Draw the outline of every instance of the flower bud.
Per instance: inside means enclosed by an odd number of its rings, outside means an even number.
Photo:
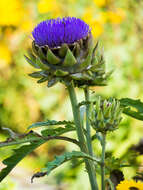
[[[93,105],[92,109],[95,114],[91,114],[92,116],[92,118],[90,119],[92,127],[98,132],[105,133],[108,131],[114,131],[118,126],[121,121],[122,108],[120,106],[120,102],[114,99],[105,100],[101,100],[100,96],[97,100],[95,105]]]

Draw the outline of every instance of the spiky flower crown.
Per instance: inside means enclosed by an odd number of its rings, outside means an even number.
[[[78,18],[72,17],[66,17],[64,18],[60,18],[47,20],[42,22],[35,27],[32,33],[34,39],[36,44],[40,46],[44,46],[47,45],[51,48],[57,47],[62,45],[63,43],[70,44],[71,44],[77,41],[86,37],[90,31],[89,24],[88,26],[85,22]]]

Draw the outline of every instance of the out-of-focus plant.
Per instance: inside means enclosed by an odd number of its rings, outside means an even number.
[[[13,181],[12,183],[12,180],[8,179],[7,179],[7,181],[4,181],[1,183],[0,190],[7,190],[12,189],[10,190],[15,190],[16,186]]]
[[[10,133],[10,137],[5,141],[0,143],[1,147],[26,143],[30,143],[14,150],[14,154],[2,162],[7,166],[0,172],[0,181],[2,181],[19,162],[28,154],[41,145],[50,140],[61,140],[73,143],[78,146],[78,151],[74,150],[55,157],[55,159],[47,163],[46,167],[41,171],[34,174],[31,179],[31,183],[35,177],[42,177],[51,173],[51,171],[64,163],[73,159],[81,159],[85,166],[89,179],[92,190],[97,190],[100,188],[97,179],[97,173],[101,179],[101,189],[104,190],[108,188],[112,190],[116,188],[119,189],[126,187],[126,189],[136,188],[137,189],[142,189],[143,184],[140,182],[131,181],[131,182],[124,181],[119,184],[120,181],[115,181],[113,176],[117,175],[117,171],[124,167],[130,167],[130,165],[127,158],[122,159],[118,159],[113,156],[113,150],[108,156],[106,153],[107,135],[117,130],[122,118],[122,113],[139,120],[143,120],[142,112],[143,110],[143,103],[139,100],[135,100],[128,98],[116,99],[111,97],[107,99],[99,96],[91,100],[89,87],[94,86],[105,86],[112,72],[106,72],[105,67],[105,62],[103,52],[99,49],[98,44],[94,45],[93,38],[89,25],[80,19],[73,17],[66,17],[64,18],[51,19],[42,22],[35,27],[32,33],[33,38],[32,47],[28,52],[28,56],[25,57],[28,63],[39,70],[30,74],[31,77],[38,79],[38,83],[48,82],[46,86],[52,87],[59,82],[65,85],[68,92],[71,104],[73,115],[73,121],[69,121],[65,120],[61,121],[50,120],[43,122],[34,123],[27,129],[33,129],[38,127],[59,126],[59,127],[41,130],[40,134],[32,130],[30,132],[22,134],[17,134],[8,128],[2,128]],[[83,90],[85,98],[83,102],[78,102],[75,90],[76,87],[81,88]],[[101,149],[101,153],[98,154],[98,151],[93,148],[93,142],[95,139],[100,142]],[[77,138],[73,138],[62,135],[75,130]],[[91,134],[92,127],[95,132],[93,136]]]

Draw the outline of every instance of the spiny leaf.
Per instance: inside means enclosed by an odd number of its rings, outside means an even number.
[[[36,128],[39,127],[44,126],[57,125],[69,125],[67,124],[71,125],[75,123],[73,122],[64,120],[62,121],[48,120],[44,122],[38,122],[33,124],[28,127],[28,129]]]
[[[98,162],[100,160],[97,160],[93,157],[83,152],[77,151],[73,151],[71,152],[67,152],[62,155],[58,156],[55,157],[55,160],[54,160],[50,162],[49,161],[45,169],[47,171],[47,175],[54,169],[56,168],[65,162],[70,160],[74,158],[86,158],[91,160],[94,161]]]
[[[6,166],[5,168],[1,170],[0,175],[0,182],[5,178],[18,163],[28,154],[31,153],[31,152],[42,144],[46,142],[46,140],[39,140],[39,141],[31,143],[28,145],[21,146],[20,148],[16,149],[14,149],[14,154],[8,158],[3,161],[3,164],[7,165]]]
[[[49,138],[47,135],[48,131],[44,130],[45,131],[42,131],[43,136],[41,136],[38,134],[34,132],[29,132],[29,133],[22,136],[15,138],[17,139],[12,139],[9,142],[10,138],[8,141],[2,142],[0,143],[5,146],[5,143],[7,147],[8,146],[12,144],[10,143],[17,144],[29,143],[31,144],[21,146],[20,148],[12,150],[14,151],[13,155],[3,161],[3,165],[4,163],[6,166],[5,168],[1,170],[0,175],[0,183],[11,171],[26,155],[30,153],[35,149],[41,145],[49,140],[56,139],[57,135],[54,139],[54,137],[51,138],[51,133]],[[59,135],[64,133],[65,132],[71,131],[74,130],[74,127],[70,127],[72,128],[62,128],[64,129],[59,128],[55,129],[56,130],[55,133]],[[64,138],[61,140],[69,140]],[[76,143],[73,141],[69,141],[74,143]],[[54,133],[54,130],[52,132]],[[52,135],[54,136],[56,135]],[[0,146],[2,147],[4,146]]]
[[[124,98],[119,100],[121,104],[121,106],[125,107],[124,108],[123,113],[125,113],[125,114],[130,116],[134,118],[139,120],[143,120],[143,101],[142,103],[139,99],[137,100],[132,99],[128,98]]]
[[[44,136],[50,136],[48,135],[53,136],[58,136],[63,134],[67,132],[70,132],[75,130],[75,127],[69,125],[69,126],[64,127],[60,127],[53,129],[47,129],[42,131],[41,134]]]
[[[120,100],[121,104],[125,106],[130,106],[135,107],[138,111],[143,112],[143,102],[142,102],[138,99],[136,100],[128,98],[123,98],[121,99]]]
[[[42,136],[37,133],[33,132],[34,134],[36,134],[30,137],[26,135],[28,134],[23,134],[19,136],[17,136],[14,140],[13,138],[9,138],[5,141],[0,142],[0,147],[10,146],[15,145],[27,143],[31,143],[38,142],[41,140],[45,140],[47,141],[56,139],[63,140],[74,143],[79,146],[79,142],[77,140],[67,137],[64,136],[60,136],[61,133],[62,135],[65,131],[63,131],[59,130],[59,133],[57,131],[57,134],[59,134],[60,135],[51,135],[46,136],[47,132],[48,131],[44,130],[42,131],[43,135],[44,136]],[[69,130],[67,131],[67,129],[66,132],[68,132],[73,130]]]
[[[50,162],[48,162],[48,163],[44,169],[45,173],[44,171],[43,174],[47,173],[45,174],[49,175],[50,173],[50,172],[59,166],[68,161],[72,159],[79,158],[84,158],[89,159],[96,162],[98,162],[100,161],[96,159],[96,158],[89,155],[83,152],[77,151],[73,151],[71,152],[67,152],[62,155],[58,156],[56,156],[54,160]],[[37,174],[34,174],[32,177],[32,181],[33,179],[33,178],[37,177]],[[41,175],[42,173],[42,172],[40,173]],[[37,173],[39,174],[39,172]]]

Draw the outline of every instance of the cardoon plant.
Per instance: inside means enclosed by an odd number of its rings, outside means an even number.
[[[80,19],[72,17],[66,17],[64,18],[51,19],[42,22],[35,27],[32,33],[33,38],[32,47],[25,58],[30,64],[38,70],[30,74],[31,77],[38,78],[38,83],[48,82],[47,86],[51,87],[58,82],[64,84],[69,94],[73,113],[73,121],[59,121],[49,120],[44,122],[40,122],[33,124],[28,128],[31,129],[42,126],[49,126],[64,125],[64,127],[51,128],[42,130],[40,134],[33,131],[20,135],[15,134],[10,129],[4,128],[5,130],[9,131],[11,137],[4,142],[0,142],[0,147],[30,142],[28,145],[24,145],[15,150],[14,154],[3,162],[7,167],[2,170],[0,174],[0,180],[2,180],[13,168],[17,163],[36,148],[49,140],[58,139],[68,141],[75,144],[79,147],[79,151],[66,152],[62,155],[58,156],[51,162],[49,162],[43,170],[33,175],[31,181],[35,178],[47,175],[54,169],[65,162],[75,158],[82,158],[88,174],[92,190],[99,190],[101,185],[101,190],[109,189],[113,190],[117,184],[115,184],[112,178],[113,174],[120,173],[119,168],[125,166],[112,156],[106,158],[105,150],[106,148],[106,136],[118,128],[122,118],[121,116],[122,112],[137,119],[141,119],[140,107],[143,104],[138,100],[124,99],[118,100],[114,98],[103,99],[99,96],[91,100],[89,90],[89,86],[103,86],[107,84],[107,80],[110,74],[105,72],[105,63],[103,53],[99,48],[97,42],[95,46],[91,28],[85,22]],[[79,103],[76,97],[75,87],[81,88],[84,92],[85,100]],[[96,150],[94,150],[92,141],[95,139],[99,140],[102,148],[101,155],[97,157]],[[62,135],[70,131],[76,131],[77,135],[77,139],[70,138]],[[134,115],[130,107],[135,107],[137,110]],[[101,176],[101,183],[98,183],[97,178],[97,174]],[[91,128],[95,131],[93,137],[91,134]],[[134,106],[138,102],[139,107]],[[81,107],[85,108],[81,112]]]

